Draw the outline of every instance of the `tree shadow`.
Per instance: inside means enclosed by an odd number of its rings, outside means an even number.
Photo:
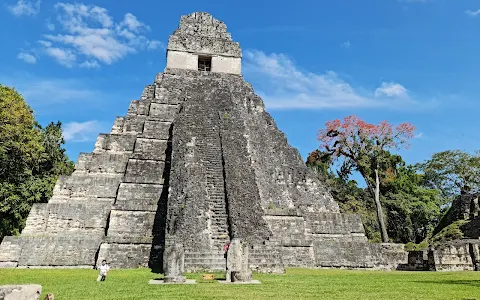
[[[413,281],[411,282],[426,284],[439,284],[458,285],[466,285],[476,287],[480,287],[480,280],[437,280],[433,281]]]

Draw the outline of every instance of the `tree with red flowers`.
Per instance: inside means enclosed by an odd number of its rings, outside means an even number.
[[[320,149],[325,149],[331,156],[333,160],[343,159],[343,164],[342,168],[348,172],[353,170],[357,171],[362,175],[375,202],[377,216],[383,242],[388,242],[388,237],[380,199],[380,172],[384,173],[388,168],[389,149],[409,148],[408,140],[413,137],[415,127],[409,123],[403,123],[394,127],[386,121],[381,122],[377,125],[367,123],[356,116],[350,116],[343,119],[343,122],[337,119],[329,121],[325,124],[326,128],[319,130],[318,139],[322,142]]]

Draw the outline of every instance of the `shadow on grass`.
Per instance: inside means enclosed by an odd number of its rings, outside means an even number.
[[[480,280],[440,280],[436,281],[413,281],[411,282],[426,284],[440,284],[459,285],[467,285],[469,286],[480,287]]]

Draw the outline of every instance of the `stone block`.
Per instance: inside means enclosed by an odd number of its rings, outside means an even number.
[[[169,138],[169,133],[171,126],[171,122],[162,121],[154,120],[146,120],[144,125],[143,132],[142,136],[146,138],[150,138],[166,140]]]
[[[315,237],[313,245],[314,246],[315,264],[316,267],[339,267],[362,268],[371,268],[375,267],[375,263],[380,259],[374,252],[373,254],[368,242],[360,243],[352,242],[349,237],[333,236],[332,237],[326,238]]]
[[[130,159],[128,163],[126,172],[124,182],[129,183],[140,183],[163,184],[164,182],[163,174],[165,163],[161,161],[145,160]]]
[[[127,116],[124,121],[122,134],[140,134],[142,133],[146,117],[147,116],[134,116],[136,117],[131,116]]]
[[[98,231],[103,232],[107,224],[107,218],[111,208],[111,203],[107,202],[87,201],[71,201],[66,203],[51,203],[47,204],[47,210],[48,216],[46,224],[45,231],[51,233],[85,231]]]
[[[95,146],[94,152],[112,151],[117,152],[133,152],[134,144],[137,136],[129,134],[100,134],[97,139]]]
[[[285,267],[296,268],[314,268],[315,265],[314,249],[312,245],[311,247],[282,247],[282,262]]]
[[[151,118],[160,119],[158,120],[165,121],[173,121],[178,109],[178,105],[170,105],[158,103],[152,103],[150,107],[149,116]]]
[[[153,99],[154,97],[155,90],[154,85],[146,85],[144,89],[141,96],[141,100]]]
[[[125,118],[121,116],[117,116],[115,120],[110,133],[113,134],[121,134],[123,131],[123,127],[125,119]]]
[[[13,236],[5,236],[0,246],[0,266],[7,267],[16,267],[18,261],[20,257],[22,249],[22,244],[19,237]]]
[[[123,174],[97,173],[89,173],[82,171],[75,171],[72,175],[62,180],[61,179],[61,184],[54,192],[56,196],[73,197],[100,198],[115,198],[118,187],[123,178]]]
[[[133,102],[132,100],[128,109],[127,116],[130,115],[148,115],[149,108],[150,104],[150,102],[145,100],[134,100]]]
[[[307,241],[305,234],[305,225],[304,227],[305,220],[303,217],[289,216],[264,216],[264,220],[265,219],[275,239],[280,240],[283,246],[311,246],[311,241],[309,238]]]
[[[361,222],[360,216],[354,214],[350,214],[332,213],[324,212],[326,213],[307,213],[305,217],[306,221],[306,228],[308,233],[315,234],[337,234],[364,233],[363,225]]]
[[[25,227],[22,231],[22,234],[27,234],[41,232],[45,232],[48,218],[48,210],[47,205],[49,204],[43,203],[34,203],[27,218]]]
[[[0,299],[3,300],[39,300],[42,292],[42,286],[35,284],[29,284],[27,285],[6,285],[0,286]]]
[[[108,263],[111,268],[129,268],[148,267],[149,255],[152,247],[151,243],[143,244],[117,244],[103,243],[100,248],[97,261],[98,266],[104,258]]]
[[[174,105],[180,104],[184,100],[178,97],[177,98],[177,94],[173,93],[166,88],[162,86],[163,85],[157,83],[156,85],[155,96],[154,102],[158,103]]]
[[[166,152],[168,144],[167,140],[150,139],[142,138],[137,138],[134,151],[132,157],[137,159],[150,160],[165,161],[166,156]]]
[[[70,234],[66,235],[46,236],[24,236],[20,237],[22,249],[20,257],[18,262],[19,266],[93,266],[95,262],[95,256],[103,238],[105,232],[95,233],[89,232],[88,234],[82,235]]]
[[[124,153],[106,152],[102,153],[80,153],[76,166],[76,170],[93,172],[98,173],[124,173],[126,168],[127,163],[130,155]]]
[[[155,212],[135,211],[126,211],[112,210],[110,214],[110,221],[107,236],[129,236],[148,237],[152,237],[152,230],[154,222],[155,216]]]

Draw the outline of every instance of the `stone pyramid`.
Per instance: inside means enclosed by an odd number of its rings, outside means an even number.
[[[107,259],[113,268],[150,267],[161,271],[163,252],[166,244],[176,240],[185,246],[185,270],[225,270],[225,260],[222,247],[229,239],[238,238],[250,244],[249,264],[252,269],[264,272],[282,271],[286,267],[314,267],[393,268],[407,258],[400,245],[368,243],[359,215],[343,215],[322,181],[307,169],[298,151],[289,145],[286,138],[266,111],[263,102],[241,75],[242,54],[239,44],[233,41],[224,23],[213,18],[209,13],[197,13],[181,17],[179,28],[169,37],[166,70],[157,75],[153,84],[146,86],[139,100],[132,101],[125,117],[117,117],[110,134],[99,134],[93,153],[80,154],[73,175],[58,180],[52,197],[47,204],[34,204],[28,217],[26,226],[20,236],[5,237],[0,247],[0,265],[4,267],[93,267],[100,259]]]

